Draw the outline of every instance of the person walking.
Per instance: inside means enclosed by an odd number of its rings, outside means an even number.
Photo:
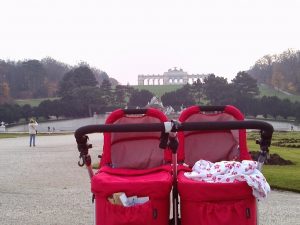
[[[30,148],[32,145],[35,146],[35,137],[37,133],[37,129],[38,123],[33,119],[31,119],[28,125],[29,132],[30,138]]]

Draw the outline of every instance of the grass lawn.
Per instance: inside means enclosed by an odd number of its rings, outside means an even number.
[[[147,90],[153,93],[155,96],[160,97],[166,93],[168,92],[172,92],[178,89],[182,88],[183,85],[137,85],[133,87],[139,90]]]
[[[278,165],[264,165],[263,169],[263,173],[267,179],[271,187],[279,189],[294,191],[300,193],[300,148],[282,147],[274,146],[270,146],[270,154],[275,153],[279,154],[284,160],[291,160],[295,165],[276,166]],[[296,142],[300,140],[300,132],[275,132],[272,141],[274,143],[280,140],[290,140]],[[250,137],[248,141],[248,146],[250,150],[259,150],[259,145],[255,144],[255,140],[249,135]]]
[[[26,133],[0,133],[0,139],[5,138],[15,138],[24,136],[28,136],[28,134]]]
[[[151,92],[158,97],[160,97],[165,93],[174,91],[180,88],[182,88],[183,85],[135,85],[133,87],[139,90],[143,90],[141,89],[147,90]],[[263,96],[276,96],[281,99],[288,99],[292,101],[292,102],[299,101],[300,101],[300,95],[288,95],[284,93],[278,91],[271,87],[264,85],[259,85],[260,94],[261,98]]]
[[[38,106],[41,102],[47,100],[51,100],[51,101],[56,99],[60,99],[58,98],[41,98],[37,99],[21,99],[15,100],[16,104],[20,105],[21,106],[22,106],[27,104],[33,107],[34,107]]]
[[[5,138],[15,138],[20,137],[27,136],[30,134],[23,132],[25,133],[0,133],[0,139]],[[38,136],[46,136],[61,135],[66,135],[73,134],[73,132],[68,132],[58,133],[60,132],[48,134],[47,132],[43,133],[38,133]]]
[[[300,101],[300,96],[298,95],[288,95],[279,91],[274,89],[274,88],[266,86],[267,85],[259,85],[260,94],[261,98],[263,96],[276,96],[281,99],[288,99],[293,102],[298,101]]]

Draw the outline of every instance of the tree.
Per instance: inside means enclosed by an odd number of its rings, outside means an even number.
[[[204,79],[203,90],[206,97],[210,104],[215,105],[224,105],[232,103],[232,91],[228,83],[226,78],[221,77],[217,77],[213,74],[210,75]]]
[[[278,67],[279,66],[275,66],[274,69],[271,79],[271,83],[273,87],[279,91],[280,90],[284,89],[284,77],[282,73]]]
[[[100,87],[102,94],[102,98],[107,104],[108,105],[114,105],[114,99],[112,90],[112,86],[109,80],[108,79],[104,79]]]
[[[177,91],[169,92],[165,93],[161,98],[162,101],[165,106],[171,106],[176,110],[180,110],[181,106],[187,107],[196,103],[192,94],[192,90],[191,85],[187,84],[186,86],[185,84],[182,88],[175,90]]]
[[[109,80],[109,77],[106,72],[100,70],[96,68],[91,68],[91,69],[95,75],[95,77],[98,83],[101,85],[104,79],[105,81],[105,79]]]
[[[132,108],[141,107],[145,107],[149,101],[150,101],[154,94],[147,90],[135,90],[132,94],[130,98],[128,103],[128,107]]]
[[[41,60],[41,63],[46,71],[47,75],[47,80],[52,81],[59,82],[63,77],[71,68],[70,66],[64,63],[58,61],[50,57],[46,57]]]
[[[4,68],[6,80],[10,88],[11,96],[17,98],[47,97],[47,91],[45,87],[46,72],[41,63],[37,60],[29,60],[21,62],[10,62],[10,61],[5,64],[5,70]]]
[[[15,104],[14,105],[5,103],[6,104],[0,105],[0,115],[1,121],[4,121],[6,123],[18,122],[21,117],[20,111],[20,106]]]
[[[53,101],[49,100],[44,100],[46,101],[42,101],[39,105],[36,110],[37,115],[39,116],[43,116],[44,118],[48,118],[53,115],[57,115],[57,112],[54,111],[59,111],[60,109],[61,108],[56,105],[52,105]]]
[[[204,96],[204,90],[202,82],[201,83],[200,79],[196,79],[198,80],[192,84],[191,88],[191,92],[195,101],[196,104],[201,105],[202,105],[205,97]]]
[[[241,96],[239,97],[248,98],[253,98],[259,95],[259,90],[258,88],[256,79],[252,78],[249,74],[243,71],[244,72],[239,72],[236,76],[232,81],[233,87],[235,91],[236,97]]]
[[[297,101],[295,104],[292,104],[291,111],[295,113],[293,115],[295,116],[296,120],[296,121],[300,122],[300,102]]]
[[[6,103],[10,102],[11,98],[10,97],[10,89],[8,83],[6,81],[2,81],[1,83],[1,76],[0,78],[0,104]]]
[[[231,85],[233,93],[234,98],[233,100],[233,104],[240,108],[245,114],[250,112],[252,100],[253,99],[258,96],[259,92],[256,79],[252,78],[249,74],[243,71],[244,72],[239,72],[233,80]]]
[[[25,105],[21,107],[21,117],[26,119],[27,122],[31,116],[32,118],[33,113],[33,109],[32,108],[29,104],[25,104]]]
[[[25,92],[26,90],[29,94],[28,98],[29,97],[35,97],[33,98],[40,97],[47,97],[47,90],[45,86],[46,72],[46,71],[41,63],[37,60],[29,60],[24,62],[23,61],[21,71],[22,69],[23,80],[25,87]]]
[[[252,76],[257,79],[259,83],[262,83],[291,92],[300,92],[300,51],[296,51],[289,49],[278,55],[269,55],[265,56],[258,60],[252,68],[247,72]]]
[[[64,97],[72,95],[72,92],[77,88],[88,86],[90,87],[94,87],[98,84],[93,73],[89,67],[85,66],[81,66],[70,71],[65,74],[60,84],[59,92],[60,96]]]
[[[59,116],[63,116],[64,114],[64,110],[63,112],[64,107],[61,100],[53,100],[51,104],[51,109],[50,113],[52,113],[49,115],[54,116],[56,117],[57,120],[59,117]]]
[[[47,95],[48,97],[52,97],[56,96],[58,89],[58,85],[60,81],[63,77],[71,68],[69,65],[63,63],[49,57],[42,59],[41,62],[46,71],[46,75],[45,86],[47,90]]]
[[[116,106],[120,108],[124,108],[126,104],[126,91],[124,86],[122,85],[117,85],[115,88],[115,102]]]
[[[276,55],[266,55],[261,58],[262,59],[257,60],[255,64],[255,65],[247,72],[261,83],[269,84],[271,79],[270,78],[272,74],[272,68],[273,64],[276,60]]]
[[[279,112],[280,116],[281,116],[286,119],[287,119],[288,116],[293,116],[292,105],[291,101],[288,99],[284,99],[280,101],[278,108],[279,108]]]
[[[270,115],[274,117],[276,120],[276,117],[280,115],[280,109],[279,111],[280,101],[281,101],[278,97],[274,96],[263,96],[261,99],[261,109],[263,110],[262,113],[266,119],[268,115]]]
[[[129,101],[129,99],[131,96],[135,91],[135,89],[131,86],[128,84],[124,86],[123,86],[125,93],[125,100],[128,101]]]

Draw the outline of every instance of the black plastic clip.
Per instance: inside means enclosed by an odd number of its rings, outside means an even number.
[[[90,161],[91,161],[90,157],[88,153],[88,149],[92,148],[92,144],[88,144],[88,140],[89,140],[88,136],[84,135],[79,141],[76,142],[78,143],[77,146],[78,150],[80,153],[78,164],[78,166],[82,167],[82,166],[86,165],[91,164]]]
[[[180,123],[176,121],[171,120],[171,122],[168,122],[168,125],[172,124],[168,128],[168,132],[162,132],[160,138],[160,142],[159,147],[163,149],[167,148],[168,147],[173,151],[171,152],[176,153],[178,148],[179,142],[178,144],[177,133],[178,129],[180,125]]]

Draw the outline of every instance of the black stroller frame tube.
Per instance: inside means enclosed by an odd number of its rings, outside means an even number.
[[[245,129],[258,129],[262,131],[263,133],[263,137],[267,138],[272,137],[273,129],[272,125],[268,123],[260,121],[228,121],[224,122],[189,122],[181,123],[181,125],[178,129],[178,131],[184,131],[205,130],[226,130]]]
[[[182,123],[177,126],[173,126],[171,132],[184,131],[207,130],[224,130],[247,129],[258,129],[262,131],[262,139],[268,139],[272,137],[273,129],[272,125],[266,122],[260,121],[230,121],[228,122],[186,122]],[[151,132],[156,131],[161,132],[165,132],[165,128],[164,123],[158,123],[146,124],[140,123],[142,124],[126,124],[90,125],[84,126],[76,130],[74,135],[78,144],[87,143],[83,140],[83,136],[93,133],[114,132]]]

